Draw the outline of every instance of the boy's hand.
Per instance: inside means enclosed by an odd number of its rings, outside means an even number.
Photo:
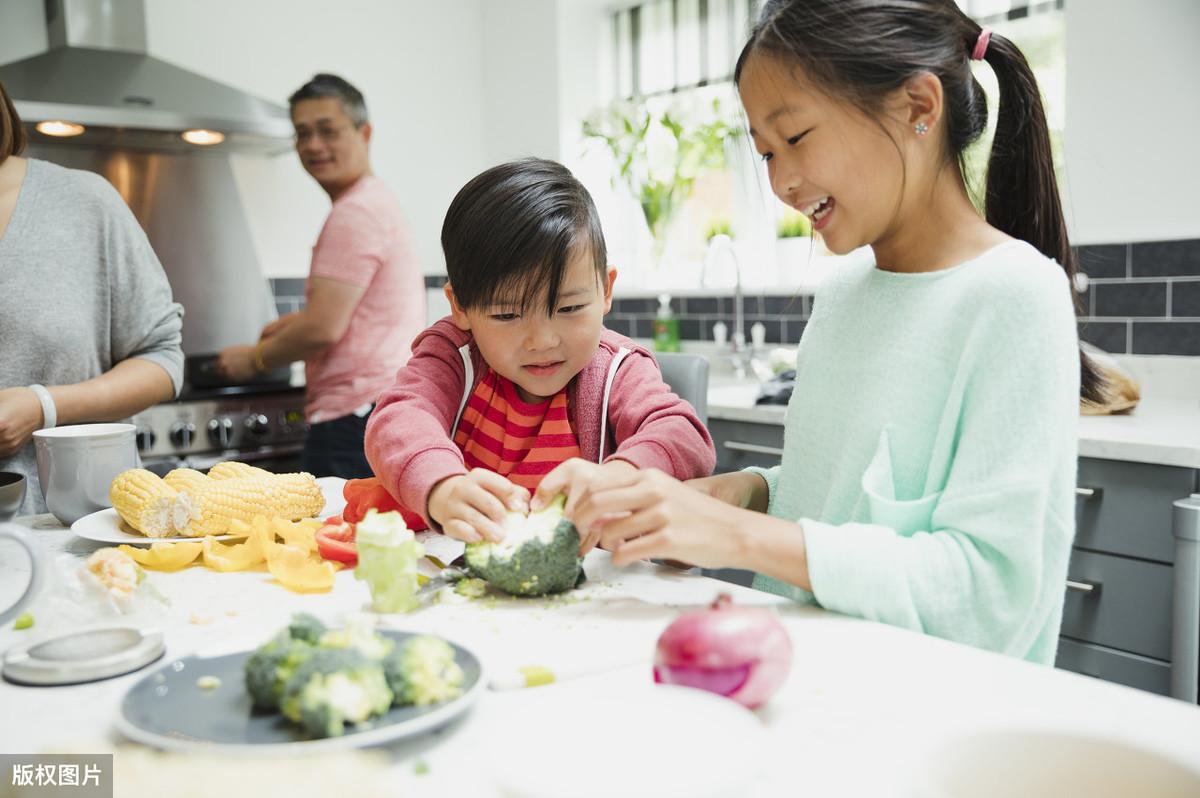
[[[573,458],[562,463],[543,478],[530,504],[531,510],[537,510],[549,503],[554,497],[562,493],[568,495],[563,515],[571,521],[576,507],[596,490],[602,490],[638,471],[637,467],[627,461],[612,459],[602,465],[579,458]],[[600,526],[590,529],[578,528],[581,539],[580,555],[582,556],[595,547],[600,538]]]
[[[529,503],[529,492],[524,488],[514,484],[504,477],[486,469],[475,468],[466,475],[452,476],[436,484],[428,496],[428,515],[441,525],[443,533],[450,537],[469,543],[485,540],[496,542],[503,538],[501,523],[507,511],[526,511]]]

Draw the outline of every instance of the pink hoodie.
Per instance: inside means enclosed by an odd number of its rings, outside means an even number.
[[[366,457],[385,488],[405,507],[426,517],[427,497],[434,486],[447,477],[467,473],[462,454],[451,438],[464,399],[488,370],[470,333],[459,330],[448,317],[436,322],[413,340],[411,359],[397,374],[394,384],[381,395],[367,425],[365,444]],[[602,331],[598,351],[588,364],[568,385],[568,408],[584,459],[601,461],[601,421],[605,421],[604,460],[616,457],[642,468],[657,468],[680,480],[710,475],[715,465],[715,452],[711,437],[693,409],[663,382],[657,364],[649,351],[630,340],[606,329]],[[601,418],[607,376],[613,360],[622,348],[629,350],[617,369],[609,396],[607,419]],[[473,373],[470,387],[465,386],[467,370],[459,348],[467,345]]]

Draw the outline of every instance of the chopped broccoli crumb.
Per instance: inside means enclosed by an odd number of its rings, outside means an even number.
[[[14,622],[13,629],[20,630],[31,628],[34,624],[34,619],[31,613],[26,612],[19,615]]]
[[[416,776],[423,776],[428,774],[430,769],[428,764],[423,760],[419,760],[414,763],[413,771]]]
[[[220,678],[215,676],[207,675],[198,678],[196,683],[198,688],[205,690],[212,690],[221,686],[222,682]]]
[[[454,591],[458,594],[465,597],[475,599],[485,596],[487,592],[487,583],[484,579],[476,578],[465,578],[459,580],[454,587]]]

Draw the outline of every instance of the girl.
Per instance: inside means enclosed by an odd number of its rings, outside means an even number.
[[[618,564],[644,558],[674,558],[703,566],[752,568],[758,587],[841,611],[1049,664],[1054,660],[1073,525],[1077,402],[1097,393],[1097,375],[1078,350],[1070,288],[1073,266],[1052,165],[1047,128],[1036,83],[1023,56],[1011,42],[980,27],[947,0],[779,0],[768,2],[737,62],[735,78],[755,142],[777,197],[808,215],[834,253],[871,245],[876,262],[831,276],[819,289],[811,322],[801,340],[781,466],[682,482],[648,471],[598,475],[580,488],[566,464],[540,484],[535,505],[570,485],[569,514],[582,531],[596,528]],[[963,151],[986,128],[986,97],[970,72],[971,59],[985,59],[1000,79],[998,121],[986,188],[986,221],[972,207],[962,172]]]

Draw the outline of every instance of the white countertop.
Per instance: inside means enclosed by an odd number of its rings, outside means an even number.
[[[532,698],[560,700],[619,693],[648,684],[654,640],[682,608],[705,604],[720,590],[731,592],[738,603],[776,605],[794,644],[795,656],[788,683],[756,716],[766,730],[762,765],[746,768],[743,796],[811,795],[903,795],[937,744],[973,730],[1004,729],[1072,731],[1133,744],[1181,761],[1200,771],[1200,709],[1172,700],[893,628],[792,604],[778,597],[647,564],[614,570],[606,553],[596,551],[587,558],[588,582],[569,601],[540,600],[442,603],[406,616],[388,616],[392,626],[444,634],[471,646],[492,667],[540,662],[554,667],[569,659],[634,662],[614,670],[532,690],[485,693],[466,719],[437,734],[390,746],[395,794],[496,796],[474,763],[495,722],[521,735],[522,710]],[[220,574],[195,566],[177,573],[150,573],[149,580],[171,603],[159,619],[167,635],[166,660],[215,645],[258,644],[296,611],[310,611],[330,621],[363,607],[368,593],[349,571],[341,571],[331,594],[299,595],[286,591],[261,572]],[[54,749],[91,753],[110,750],[119,740],[111,725],[123,693],[147,671],[92,684],[51,688],[27,688],[0,681],[0,752],[13,753]],[[69,563],[80,562],[98,545],[75,537],[47,515],[21,519],[52,552]],[[25,578],[12,549],[0,548],[0,586]],[[41,617],[31,632],[0,628],[0,651],[45,629],[53,619]],[[562,746],[570,747],[586,727],[586,718],[564,718]],[[612,740],[593,761],[618,768],[621,740]],[[412,764],[419,758],[428,764],[428,775],[414,776]],[[194,612],[213,620],[203,625],[190,622]]]
[[[1081,416],[1079,424],[1079,456],[1193,468],[1200,469],[1200,398],[1144,398],[1130,414],[1107,416]],[[710,387],[708,412],[709,418],[765,424],[783,424],[786,407],[775,405],[755,406],[754,401],[758,393],[758,383],[717,378]]]

